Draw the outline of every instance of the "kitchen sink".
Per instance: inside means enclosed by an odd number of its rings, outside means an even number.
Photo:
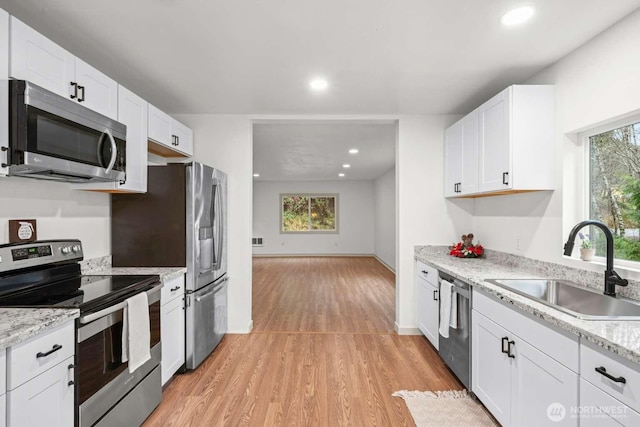
[[[581,319],[588,320],[640,320],[640,303],[624,298],[607,296],[596,290],[579,285],[569,281],[550,279],[487,279],[486,281],[554,308]]]

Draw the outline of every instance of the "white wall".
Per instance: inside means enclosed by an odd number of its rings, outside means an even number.
[[[475,203],[474,222],[474,231],[489,248],[602,272],[603,266],[562,258],[562,249],[570,228],[579,221],[586,219],[582,207],[582,198],[576,183],[584,177],[580,160],[582,148],[575,133],[608,121],[637,113],[640,109],[640,57],[637,50],[640,45],[640,12],[636,12],[531,79],[528,83],[554,84],[556,92],[556,190],[552,193],[534,193],[477,199]],[[626,277],[640,278],[640,272],[625,272]],[[519,235],[519,251],[516,246],[516,239]],[[616,267],[619,272],[624,269]]]
[[[253,187],[253,237],[263,237],[264,247],[253,247],[253,253],[263,255],[294,254],[374,254],[374,181],[359,180],[353,181],[307,181],[299,182],[261,181],[255,180]],[[338,233],[318,234],[280,234],[280,197],[281,193],[331,193],[338,194]]]
[[[229,333],[248,333],[252,327],[251,306],[252,255],[251,251],[252,197],[252,145],[251,122],[247,116],[225,115],[181,115],[175,117],[194,130],[194,160],[219,168],[228,174],[228,275],[230,279],[228,289],[228,321]]]
[[[391,268],[395,270],[395,245],[396,241],[395,228],[395,221],[396,217],[395,212],[395,167],[376,179],[374,183],[375,200],[374,229],[374,252],[377,258]]]
[[[446,204],[443,194],[443,130],[457,120],[460,116],[401,116],[398,125],[398,137],[396,149],[397,240],[396,257],[396,327],[399,333],[417,333],[414,261],[414,246],[428,244],[446,245],[455,241],[456,237],[467,231],[473,220],[470,213],[472,201],[462,200]]]
[[[0,223],[2,227],[0,234],[0,242],[5,243],[9,242],[8,219],[37,219],[37,236],[38,240],[55,239],[78,239],[82,240],[85,259],[107,256],[111,254],[110,213],[110,198],[109,194],[73,190],[71,184],[12,177],[2,177],[0,181]]]

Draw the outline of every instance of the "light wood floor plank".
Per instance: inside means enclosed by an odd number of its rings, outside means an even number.
[[[404,402],[390,395],[397,390],[438,390],[463,389],[461,385],[444,365],[431,345],[422,336],[398,336],[393,330],[395,315],[395,276],[374,258],[296,258],[255,258],[253,265],[253,307],[254,331],[247,335],[227,335],[216,350],[196,371],[177,376],[164,391],[163,401],[146,422],[146,426],[412,426],[413,422]]]

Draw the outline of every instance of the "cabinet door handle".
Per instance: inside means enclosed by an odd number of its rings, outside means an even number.
[[[78,98],[78,102],[82,102],[85,101],[85,87],[83,86],[78,85],[77,87],[78,89],[81,93]]]
[[[616,378],[617,377],[614,377],[606,371],[605,367],[602,366],[600,367],[595,368],[595,371],[606,377],[611,380],[617,383],[621,383],[626,384],[626,380],[625,378],[621,376]]]
[[[505,348],[505,345],[509,346],[508,345],[508,337],[502,337],[502,341],[501,352],[507,354],[508,352],[508,348]]]
[[[41,358],[46,357],[61,349],[62,349],[62,345],[56,344],[52,347],[52,349],[46,352],[38,352],[36,355],[37,358]]]
[[[509,358],[515,358],[515,355],[511,353],[511,346],[514,345],[515,347],[515,342],[513,341],[508,341],[507,354]]]
[[[179,146],[179,136],[176,136],[176,146]]]
[[[71,100],[72,99],[76,99],[78,96],[78,86],[76,82],[70,82],[70,85],[73,86],[74,90],[74,94],[70,95]]]
[[[509,174],[509,172],[503,172],[502,182],[504,185],[508,185],[509,184],[508,180]]]
[[[438,301],[438,292],[439,292],[438,290],[434,290],[433,293],[433,300]]]
[[[170,292],[173,292],[180,289],[181,287],[182,286],[177,286],[175,287],[170,289]]]
[[[428,271],[424,270],[421,271],[421,272],[426,275],[428,275]]]

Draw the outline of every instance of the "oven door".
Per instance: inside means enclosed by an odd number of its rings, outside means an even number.
[[[151,359],[131,374],[128,369],[128,362],[122,362],[122,335],[124,302],[99,312],[84,315],[78,319],[78,340],[76,378],[77,401],[79,406],[79,425],[83,427],[93,425],[108,412],[158,365],[161,359],[160,332],[160,292],[162,284],[147,291],[149,303]],[[158,381],[158,392],[161,393],[161,387]]]
[[[39,178],[75,182],[112,181],[121,181],[125,180],[126,154],[126,127],[75,102],[71,101],[24,81],[11,81],[10,102],[10,141],[11,145],[9,174]]]

